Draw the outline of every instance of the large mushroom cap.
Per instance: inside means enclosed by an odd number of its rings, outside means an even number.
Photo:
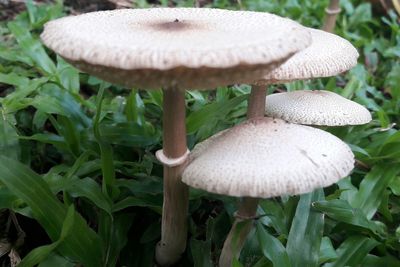
[[[332,126],[355,125],[365,124],[371,121],[371,114],[365,107],[353,101],[347,99],[335,93],[323,90],[302,90],[290,92],[273,94],[266,97],[266,109],[265,113],[267,116],[279,118],[287,121],[293,123],[312,125]]]
[[[334,76],[348,70],[356,65],[359,54],[352,44],[346,40],[334,34],[315,29],[307,28],[310,30],[312,37],[312,44],[307,48],[296,54],[279,67],[269,73],[255,83],[259,85],[275,83],[282,83],[297,80],[302,80],[314,78]]]
[[[63,18],[47,23],[41,37],[44,43],[50,48],[80,69],[108,81],[129,86],[139,86],[143,88],[176,87],[184,89],[205,89],[247,80],[251,80],[264,75],[278,64],[295,53],[307,47],[311,41],[311,36],[307,30],[294,21],[267,13],[243,11],[235,11],[201,8],[155,8],[151,9],[129,9],[97,12]]]
[[[192,152],[191,161],[183,173],[183,182],[193,187],[205,190],[209,192],[234,196],[260,197],[265,198],[283,195],[302,194],[318,188],[328,186],[348,175],[353,168],[354,162],[354,157],[349,147],[338,138],[324,131],[310,127],[288,123],[282,120],[269,118],[259,118],[245,122],[218,134],[197,145]]]

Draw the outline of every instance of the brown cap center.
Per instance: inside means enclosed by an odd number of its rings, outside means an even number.
[[[172,21],[162,22],[158,22],[150,24],[149,23],[149,27],[155,30],[164,31],[183,31],[192,29],[196,28],[194,27],[196,26],[189,22],[177,19],[176,19]]]

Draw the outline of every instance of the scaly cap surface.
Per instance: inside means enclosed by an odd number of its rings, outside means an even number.
[[[308,28],[312,36],[312,42],[309,47],[296,54],[280,66],[269,73],[259,80],[254,83],[260,85],[289,82],[297,80],[303,80],[307,79],[334,76],[350,69],[356,65],[359,54],[351,43],[339,36],[320,30]]]
[[[339,139],[331,134],[318,129],[306,126],[291,124],[279,119],[265,118],[252,119],[230,129],[219,133],[200,143],[194,148],[190,156],[191,161],[183,173],[183,182],[190,186],[214,193],[241,197],[245,196],[265,198],[277,196],[307,193],[315,189],[331,185],[349,174],[354,166],[354,156],[349,147]]]
[[[311,41],[311,36],[307,30],[296,22],[268,13],[201,8],[155,8],[151,9],[130,9],[96,12],[63,18],[47,23],[41,37],[45,45],[82,70],[108,81],[128,86],[139,86],[144,89],[159,88],[204,89],[253,79],[264,75],[293,54],[307,47]]]
[[[332,126],[355,125],[366,124],[372,120],[370,112],[363,106],[353,101],[347,99],[335,93],[323,90],[299,90],[299,91],[271,94],[266,97],[266,109],[265,114],[268,116],[282,119],[292,123],[311,125]]]

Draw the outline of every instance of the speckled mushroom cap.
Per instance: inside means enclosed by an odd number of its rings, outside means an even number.
[[[97,12],[62,18],[47,23],[41,37],[46,46],[80,69],[111,82],[128,86],[138,86],[144,89],[160,88],[203,89],[250,80],[263,76],[293,54],[307,47],[311,42],[311,36],[307,29],[291,20],[267,13],[244,11],[231,11],[218,9],[198,8],[154,8],[152,9],[129,9]]]
[[[352,44],[346,40],[336,35],[321,30],[306,28],[311,32],[312,38],[312,44],[307,48],[296,54],[279,67],[263,77],[264,78],[254,83],[260,85],[290,82],[296,80],[302,80],[314,78],[334,76],[348,70],[356,65],[359,54]]]
[[[214,193],[235,196],[259,197],[265,198],[283,195],[289,195],[306,193],[318,188],[329,186],[350,173],[354,165],[354,157],[349,147],[339,139],[331,134],[318,129],[301,125],[291,124],[279,119],[265,118],[258,118],[245,122],[211,137],[195,146],[190,156],[190,162],[183,173],[183,182],[192,187],[201,189]]]
[[[266,108],[265,115],[282,119],[292,123],[312,125],[331,126],[354,125],[366,124],[371,121],[371,114],[365,107],[353,101],[347,99],[335,93],[323,90],[302,90],[290,92],[273,94],[266,97]]]

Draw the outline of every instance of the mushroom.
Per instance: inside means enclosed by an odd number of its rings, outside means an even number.
[[[312,44],[307,48],[296,54],[277,68],[270,72],[262,78],[252,82],[253,86],[249,100],[248,111],[248,118],[260,117],[264,115],[265,100],[266,94],[266,87],[271,84],[283,83],[298,80],[302,80],[314,78],[333,76],[348,70],[356,65],[359,55],[356,49],[346,40],[336,35],[312,28],[308,28],[312,37]]]
[[[270,117],[279,118],[293,123],[311,125],[332,126],[357,125],[366,124],[372,120],[370,112],[363,106],[353,101],[347,99],[333,92],[322,90],[300,90],[291,92],[278,93],[267,96],[266,101],[265,114]]]
[[[310,32],[312,37],[312,44],[307,48],[296,54],[280,66],[269,73],[261,79],[254,81],[249,100],[247,118],[252,119],[264,116],[266,101],[266,86],[270,84],[288,82],[296,80],[301,80],[319,77],[323,77],[334,76],[351,68],[357,64],[358,52],[348,41],[336,35],[319,30],[307,28]],[[238,219],[237,219],[232,228],[224,244],[220,259],[220,266],[227,266],[232,262],[231,243],[233,234],[237,232],[236,226]],[[250,217],[255,216],[258,200],[258,198],[244,197],[237,213],[238,218],[244,216]],[[240,229],[240,238],[238,247],[241,248],[250,229],[248,226]],[[345,110],[342,112],[349,112]]]
[[[190,162],[183,172],[182,181],[192,187],[202,189],[208,192],[238,197],[245,197],[267,198],[285,195],[303,194],[318,188],[329,186],[350,173],[354,165],[354,156],[350,149],[345,143],[335,136],[322,130],[307,126],[289,123],[283,120],[266,117],[248,120],[227,130],[221,132],[196,145],[189,157]]]
[[[356,65],[359,54],[353,45],[343,38],[334,34],[311,28],[306,28],[310,31],[312,38],[312,44],[306,49],[296,54],[279,67],[270,72],[261,79],[255,82],[256,85],[265,85],[289,82],[314,78],[327,77],[334,76],[350,69]]]
[[[145,89],[172,88],[185,90],[190,89],[212,89],[217,86],[226,85],[264,75],[295,53],[307,47],[310,43],[310,35],[303,27],[291,20],[267,13],[244,11],[233,11],[203,8],[152,8],[150,9],[130,9],[96,12],[63,18],[47,23],[41,37],[45,44],[78,68],[108,81],[129,87],[133,85]]]
[[[243,220],[254,218],[259,198],[267,198],[271,197],[306,193],[318,188],[329,186],[350,173],[354,165],[354,156],[349,147],[334,135],[312,127],[288,123],[282,120],[265,117],[248,120],[228,130],[223,131],[196,145],[190,156],[190,162],[183,173],[182,181],[192,187],[201,189],[214,193],[247,198],[241,206],[237,214],[233,229]],[[225,244],[219,263],[220,267],[231,266],[233,257],[232,252],[232,244],[233,234],[229,234]],[[236,252],[240,253],[248,232],[252,228],[249,222],[239,236],[236,245]]]
[[[137,86],[143,89],[163,88],[164,100],[163,128],[163,149],[157,152],[156,156],[164,166],[164,197],[161,240],[156,250],[156,261],[162,265],[170,265],[178,260],[186,245],[188,196],[187,186],[181,182],[180,177],[189,152],[186,146],[184,89],[207,89],[262,77],[289,57],[308,46],[311,40],[310,33],[294,21],[266,13],[243,11],[233,11],[202,8],[155,8],[153,9],[117,10],[92,13],[59,19],[46,24],[41,37],[46,45],[78,68],[105,80],[126,86]]]

